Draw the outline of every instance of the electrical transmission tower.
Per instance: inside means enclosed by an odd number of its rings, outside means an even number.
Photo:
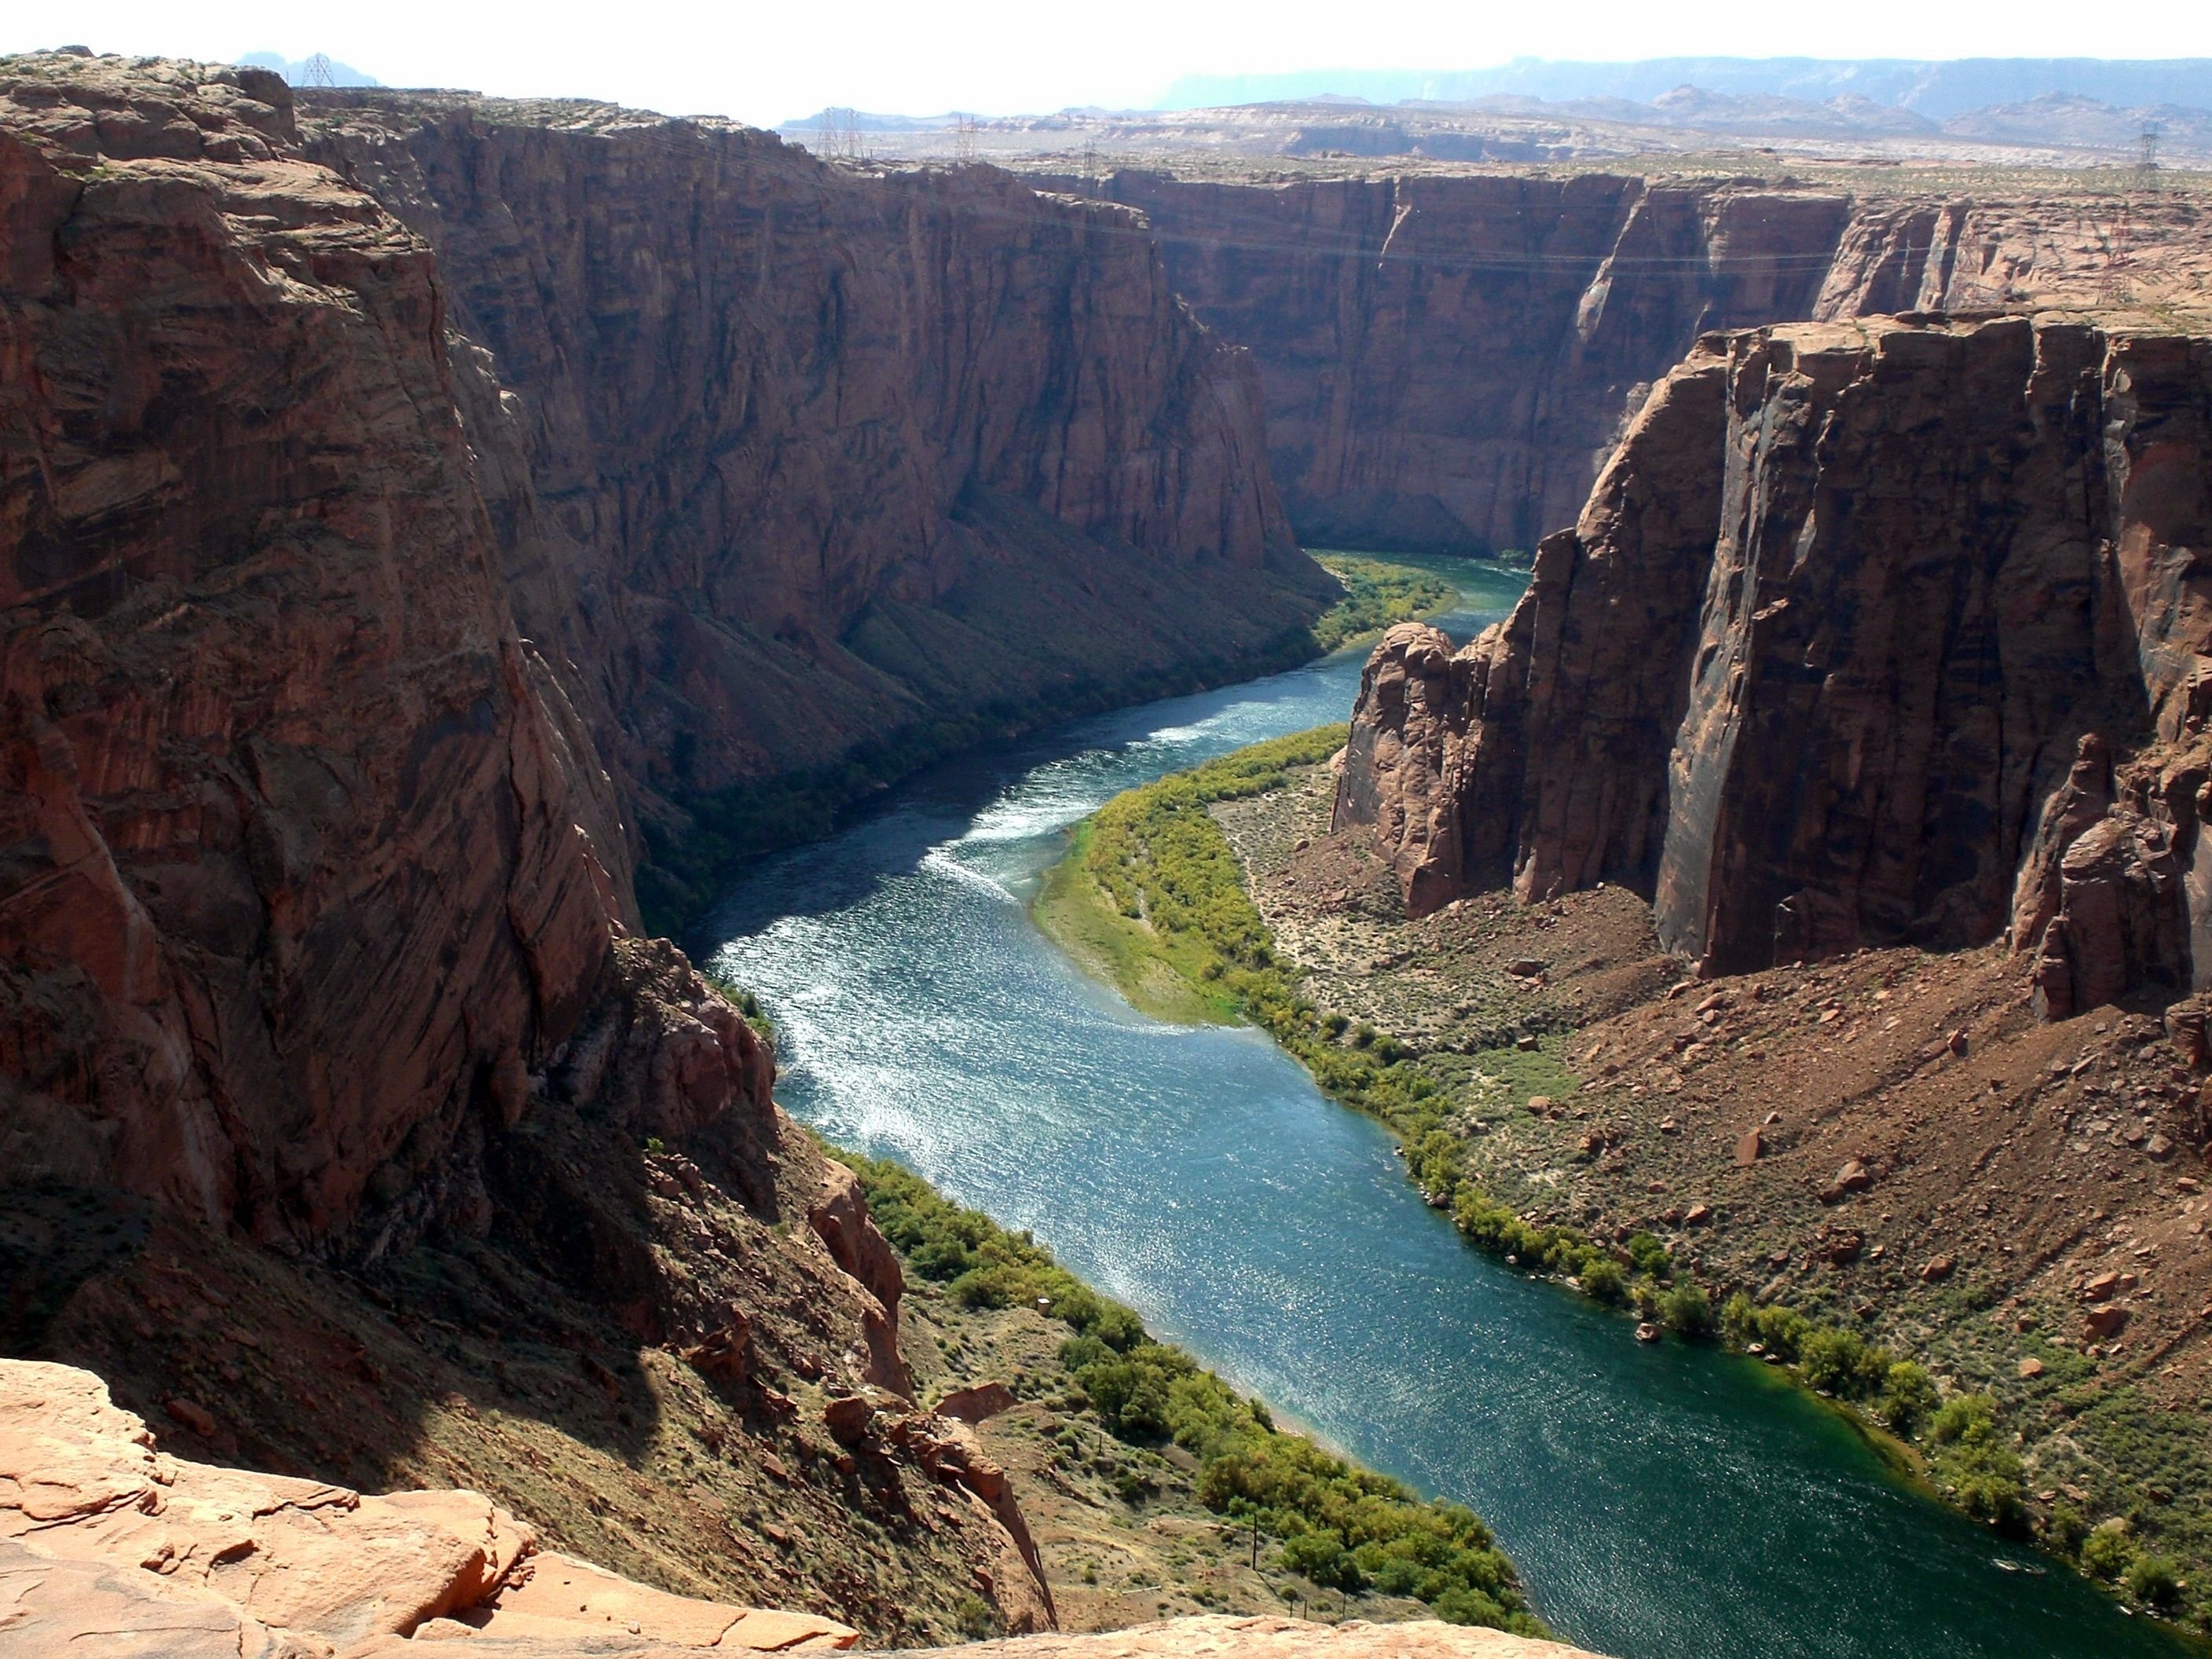
[[[335,71],[331,59],[324,52],[317,52],[306,59],[303,67],[305,85],[313,88],[331,88],[337,85]]]
[[[2159,163],[2157,160],[2157,148],[2160,132],[2156,124],[2146,122],[2142,128],[2136,174],[2138,187],[2148,191],[2155,191],[2159,187]]]
[[[978,118],[972,114],[956,112],[954,116],[952,136],[954,158],[957,163],[964,164],[973,162],[976,158],[976,141],[979,125]]]
[[[2130,229],[2128,205],[2123,201],[2106,246],[2106,264],[2097,296],[2102,304],[2124,304],[2130,299],[2129,275]]]
[[[1095,198],[1098,194],[1098,167],[1097,152],[1095,140],[1086,138],[1082,155],[1083,195],[1087,198]]]
[[[827,106],[818,118],[815,154],[823,161],[846,160],[857,161],[866,158],[856,110],[843,106]]]

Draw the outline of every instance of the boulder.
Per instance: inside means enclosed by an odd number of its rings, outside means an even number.
[[[2129,1319],[2128,1309],[2108,1304],[2089,1309],[2085,1316],[2085,1331],[2090,1338],[2100,1340],[2113,1337],[2124,1328]]]
[[[975,1425],[1009,1410],[1017,1403],[1016,1396],[1006,1384],[994,1381],[957,1389],[949,1392],[933,1407],[939,1414]]]

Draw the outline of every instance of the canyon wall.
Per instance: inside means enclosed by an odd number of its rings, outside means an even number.
[[[573,693],[661,865],[711,841],[713,815],[692,810],[739,785],[830,766],[854,748],[994,717],[1000,725],[1137,690],[1239,677],[1284,660],[1330,587],[1295,546],[1270,479],[1251,359],[1199,326],[1173,295],[1157,246],[1126,208],[1044,197],[988,167],[880,174],[822,163],[763,131],[595,106],[319,90],[306,113],[308,153],[376,195],[437,251],[453,325],[491,352],[526,440],[536,519],[502,550],[523,631],[575,670]]]
[[[696,806],[893,744],[898,759],[1152,683],[1182,688],[1293,655],[1329,584],[1292,544],[1268,480],[1249,362],[1189,319],[1126,210],[1046,201],[991,173],[885,178],[830,169],[761,134],[653,118],[398,99],[328,110],[311,132],[273,75],[68,52],[0,61],[0,1137],[10,1169],[0,1214],[0,1332],[9,1346],[96,1365],[128,1406],[227,1455],[304,1474],[473,1481],[625,1571],[836,1613],[884,1638],[928,1638],[981,1587],[1008,1630],[1048,1626],[1053,1607],[1003,1477],[913,1415],[898,1336],[899,1274],[846,1173],[775,1107],[767,1042],[668,943],[641,937],[640,871],[684,898],[650,854],[681,846]]]
[[[0,881],[0,1125],[12,1170],[125,1185],[264,1237],[325,1231],[353,1215],[369,1176],[425,1121],[520,1109],[527,1082],[598,989],[629,904],[617,806],[551,673],[513,627],[471,451],[505,441],[457,416],[476,362],[447,356],[444,298],[428,250],[371,200],[297,156],[281,82],[86,64],[81,87],[58,69],[0,79],[0,244],[6,250],[0,512],[6,871]]]
[[[2035,952],[2045,1012],[2062,1014],[2145,982],[2185,988],[2202,979],[2190,934],[2207,916],[2212,852],[2199,835],[2212,638],[2198,563],[2212,531],[2212,341],[2018,318],[1956,324],[1910,318],[1713,334],[1652,392],[1572,527],[1540,544],[1531,586],[1511,617],[1456,653],[1436,629],[1403,624],[1379,646],[1364,675],[1338,805],[1340,822],[1369,824],[1420,913],[1478,888],[1510,883],[1527,900],[1612,880],[1650,895],[1664,942],[1724,972],[1881,945],[1976,945],[2002,935]]]
[[[1724,179],[1680,182],[1601,173],[1534,176],[1438,174],[1222,183],[1126,170],[1104,181],[1103,191],[1142,210],[1164,249],[1170,282],[1205,320],[1255,354],[1265,393],[1271,461],[1293,523],[1307,544],[1472,552],[1526,549],[1574,517],[1640,396],[1711,330],[1923,310],[2094,303],[2139,289],[2185,301],[2212,266],[2212,231],[2190,202],[2154,198],[2130,201],[2017,185],[1984,199]]]

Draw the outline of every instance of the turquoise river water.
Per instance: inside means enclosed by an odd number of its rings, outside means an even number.
[[[1537,1607],[1562,1638],[1622,1659],[1928,1659],[2176,1655],[2183,1645],[2055,1566],[2038,1575],[2042,1561],[1893,1481],[1850,1425],[1753,1361],[1675,1340],[1641,1347],[1626,1321],[1474,1252],[1413,1192],[1381,1127],[1328,1101],[1296,1064],[1254,1030],[1175,1027],[1148,1019],[1080,974],[1030,924],[1024,907],[1073,823],[1121,790],[1257,740],[1347,716],[1364,653],[1356,652],[1253,683],[1079,722],[1006,751],[972,756],[916,778],[840,835],[756,866],[697,941],[763,1000],[784,1037],[783,1103],[837,1143],[907,1163],[952,1196],[1035,1235],[1082,1277],[1138,1309],[1152,1326],[1360,1460],[1480,1512],[1520,1567]],[[1460,638],[1510,606],[1520,580],[1483,566],[1455,566],[1462,608],[1441,621]]]

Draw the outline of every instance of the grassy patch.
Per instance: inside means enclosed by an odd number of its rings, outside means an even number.
[[[1316,653],[1326,654],[1364,637],[1379,635],[1397,623],[1426,617],[1448,607],[1457,595],[1455,585],[1431,570],[1415,564],[1346,553],[1321,552],[1314,558],[1344,584],[1347,595],[1310,626]]]
[[[1214,801],[1258,794],[1288,783],[1288,769],[1324,760],[1345,742],[1346,727],[1334,725],[1263,743],[1120,795],[1073,831],[1067,855],[1048,874],[1031,910],[1040,926],[1087,969],[1112,983],[1137,1006],[1158,1017],[1188,1021],[1232,1021],[1250,1013],[1251,975],[1269,971],[1266,927],[1245,891],[1235,855],[1206,808]]]
[[[1094,827],[1087,820],[1073,830],[1068,856],[1048,872],[1030,908],[1038,925],[1090,975],[1114,986],[1133,1006],[1152,1018],[1183,1024],[1236,1023],[1240,1016],[1233,1000],[1218,990],[1208,992],[1176,969],[1164,957],[1158,936],[1142,921],[1126,916],[1085,870]]]
[[[1417,1600],[1438,1619],[1540,1636],[1547,1632],[1528,1605],[1512,1567],[1480,1519],[1462,1505],[1424,1498],[1392,1478],[1356,1466],[1298,1436],[1277,1431],[1263,1404],[1240,1395],[1178,1347],[1153,1340],[1133,1312],[1083,1285],[1026,1233],[1010,1233],[981,1212],[951,1203],[920,1177],[894,1164],[835,1153],[856,1171],[878,1225],[920,1277],[939,1283],[949,1301],[972,1309],[1038,1306],[1069,1328],[1059,1354],[1075,1397],[1121,1443],[1139,1447],[1179,1447],[1198,1462],[1197,1494],[1207,1509],[1271,1540],[1272,1566],[1346,1595],[1372,1592]]]

